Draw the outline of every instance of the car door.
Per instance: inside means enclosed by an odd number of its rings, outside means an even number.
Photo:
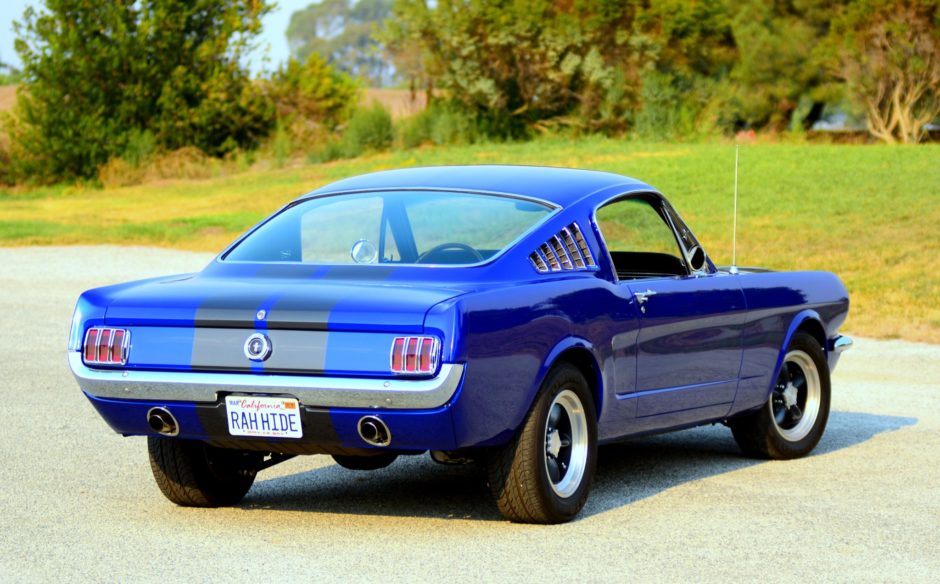
[[[677,237],[671,208],[658,195],[644,194],[619,199],[600,208],[596,214],[597,223],[607,246],[620,285],[627,288],[637,308],[639,323],[636,352],[636,391],[629,397],[637,402],[636,417],[641,418],[728,404],[733,401],[740,370],[742,351],[741,341],[746,312],[744,295],[735,278],[717,273],[705,261],[702,269],[694,273],[689,267],[687,246],[694,240],[683,223]]]

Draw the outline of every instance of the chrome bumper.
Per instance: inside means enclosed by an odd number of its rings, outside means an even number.
[[[842,335],[838,335],[835,339],[832,344],[832,352],[838,354],[843,352],[849,349],[853,346],[853,341],[850,337]]]
[[[94,397],[124,399],[162,401],[215,402],[219,400],[219,392],[238,392],[288,394],[298,398],[303,405],[318,407],[409,409],[425,409],[438,407],[450,401],[460,383],[464,368],[462,364],[443,364],[438,375],[430,379],[381,379],[196,372],[175,372],[91,369],[85,365],[80,352],[69,352],[68,358],[70,367],[83,391]]]

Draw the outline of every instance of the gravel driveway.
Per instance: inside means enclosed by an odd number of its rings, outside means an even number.
[[[138,582],[195,581],[543,582],[731,580],[742,581],[938,581],[940,563],[940,346],[861,339],[843,358],[833,380],[833,411],[826,435],[812,457],[790,462],[763,462],[741,458],[728,430],[718,425],[601,448],[595,487],[581,518],[570,524],[548,527],[511,524],[501,520],[469,468],[440,467],[425,456],[401,459],[388,469],[362,474],[337,467],[329,457],[300,457],[264,472],[240,507],[212,510],[182,509],[162,498],[150,476],[144,439],[115,436],[81,394],[65,363],[65,345],[74,300],[86,288],[138,277],[201,269],[211,255],[143,248],[73,247],[0,249],[0,323],[5,334],[2,376],[6,398],[0,410],[0,581],[83,581]]]

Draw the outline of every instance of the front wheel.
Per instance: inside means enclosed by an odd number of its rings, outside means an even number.
[[[812,451],[819,441],[826,427],[830,406],[830,380],[828,367],[823,350],[816,339],[807,333],[798,332],[794,336],[785,356],[778,378],[767,402],[761,409],[741,417],[729,421],[735,440],[746,454],[759,458],[776,459],[790,459],[802,457]]]
[[[571,520],[578,514],[586,502],[594,475],[597,445],[597,430],[595,410],[589,387],[582,374],[572,365],[562,365],[552,370],[547,377],[532,409],[517,437],[493,455],[488,462],[488,481],[501,513],[512,521],[530,523],[559,523]]]
[[[214,507],[234,505],[241,500],[253,484],[262,455],[258,453],[216,448],[199,441],[156,437],[150,436],[147,441],[151,468],[158,487],[167,499],[178,505],[196,507]]]

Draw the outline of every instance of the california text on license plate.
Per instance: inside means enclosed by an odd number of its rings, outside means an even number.
[[[289,438],[302,438],[302,430],[300,408],[297,400],[288,398],[243,396],[234,395],[225,397],[228,428],[231,435],[240,436]]]

